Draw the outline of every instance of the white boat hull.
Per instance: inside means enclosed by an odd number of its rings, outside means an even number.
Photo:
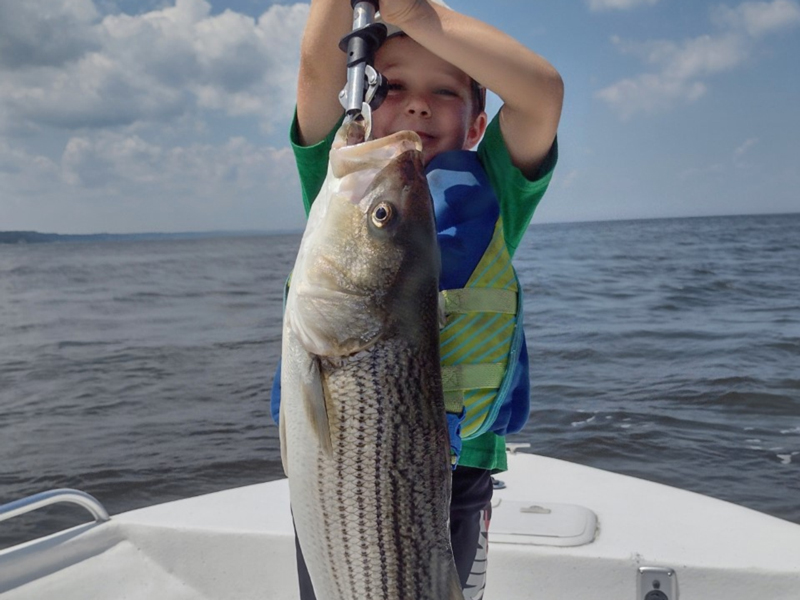
[[[670,487],[556,460],[530,455],[510,455],[508,472],[501,475],[508,488],[497,491],[490,541],[487,600],[595,598],[613,600],[637,599],[638,567],[653,566],[674,569],[678,594],[668,600],[797,600],[800,596],[800,526],[747,509]],[[285,479],[150,507],[117,515],[105,523],[82,526],[0,552],[0,594],[3,600],[114,600],[123,598],[133,600],[260,600],[297,598],[294,542]]]

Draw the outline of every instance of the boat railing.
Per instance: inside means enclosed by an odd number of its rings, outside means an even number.
[[[110,519],[107,511],[97,499],[86,493],[78,490],[65,488],[48,491],[37,494],[15,501],[0,506],[0,522],[34,511],[53,504],[64,503],[74,504],[82,507],[89,512],[97,523],[102,523]]]

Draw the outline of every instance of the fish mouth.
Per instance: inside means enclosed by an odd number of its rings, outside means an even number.
[[[342,178],[351,173],[368,169],[380,169],[396,157],[408,150],[417,150],[421,152],[423,148],[422,140],[417,132],[409,130],[404,130],[381,138],[364,141],[353,145],[348,145],[346,136],[337,139],[332,148],[330,156],[330,160],[333,173],[337,178]]]
[[[356,154],[365,154],[372,153],[383,154],[382,150],[388,147],[395,146],[401,146],[421,150],[421,136],[432,137],[424,132],[418,132],[411,130],[402,130],[380,138],[366,140],[359,143],[338,148],[338,151],[347,154],[351,153]]]

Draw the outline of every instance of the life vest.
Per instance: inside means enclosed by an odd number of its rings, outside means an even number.
[[[508,399],[513,385],[521,384],[514,374],[519,365],[524,336],[522,324],[522,291],[506,245],[498,201],[475,152],[456,151],[437,155],[428,166],[427,173],[434,204],[443,269],[440,284],[445,320],[440,332],[440,354],[446,411],[452,414],[460,414],[465,410],[461,423],[460,436],[462,440],[472,439],[491,429],[499,410]],[[529,385],[525,376],[523,385]]]
[[[454,463],[459,457],[461,441],[472,439],[489,430],[504,436],[510,426],[515,432],[528,417],[529,386],[522,320],[522,291],[505,242],[498,201],[475,151],[451,151],[436,156],[425,169],[435,209],[437,235],[441,257],[440,292],[445,318],[440,334],[440,351],[443,384]],[[271,410],[274,421],[278,422],[280,395],[280,361],[271,393]],[[496,416],[506,407],[503,423],[496,423]]]

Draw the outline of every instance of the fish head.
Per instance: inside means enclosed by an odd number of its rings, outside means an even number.
[[[298,257],[287,302],[286,321],[306,351],[316,355],[333,357],[351,355],[367,348],[383,337],[401,333],[410,339],[432,311],[435,320],[440,262],[436,237],[432,203],[422,160],[421,143],[415,132],[403,131],[388,137],[352,145],[334,144],[326,183],[313,205]],[[342,138],[353,137],[351,128]]]

